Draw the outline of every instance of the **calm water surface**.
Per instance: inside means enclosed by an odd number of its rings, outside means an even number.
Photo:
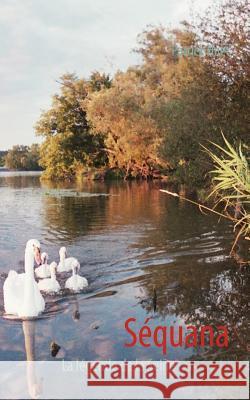
[[[230,331],[230,344],[228,349],[204,348],[173,348],[169,345],[166,359],[247,359],[247,318],[249,283],[249,269],[240,267],[228,256],[233,238],[231,224],[204,215],[187,203],[160,193],[159,188],[165,186],[161,183],[94,183],[59,185],[41,183],[38,175],[0,172],[0,285],[1,303],[0,334],[0,360],[23,360],[28,359],[53,360],[50,347],[52,340],[61,346],[55,359],[78,360],[163,359],[161,349],[153,346],[149,348],[125,348],[124,343],[130,339],[124,328],[124,322],[131,317],[137,318],[137,327],[142,326],[146,318],[151,317],[149,326],[166,325],[227,325]],[[81,263],[81,274],[89,280],[89,287],[81,293],[74,295],[64,292],[56,296],[46,296],[46,309],[41,318],[31,321],[9,320],[4,318],[2,286],[10,268],[22,272],[24,267],[24,252],[26,241],[31,238],[40,239],[43,251],[49,252],[50,260],[58,260],[59,246],[66,245],[69,254],[78,258]],[[57,276],[62,286],[69,274]]]

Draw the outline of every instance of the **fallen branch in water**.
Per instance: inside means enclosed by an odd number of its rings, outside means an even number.
[[[199,207],[200,211],[201,210],[203,209],[218,215],[234,222],[238,222],[238,220],[228,215],[223,214],[213,209],[199,203],[185,197],[174,192],[171,192],[167,190],[160,189],[160,191],[168,194],[172,196],[177,197],[190,203],[195,205]]]
[[[239,220],[235,218],[228,215],[223,214],[213,209],[194,201],[183,196],[178,194],[178,193],[167,191],[169,190],[160,189],[161,192],[166,193],[174,197],[177,197],[190,203],[196,205],[202,212],[202,209],[206,210],[226,219],[231,221],[237,224],[239,223]],[[234,253],[234,249],[241,235],[244,228],[244,225],[239,231],[235,239],[232,247],[230,252],[230,256],[233,256],[235,252]],[[247,237],[245,238],[249,240],[249,238]],[[250,262],[246,262],[247,265]]]

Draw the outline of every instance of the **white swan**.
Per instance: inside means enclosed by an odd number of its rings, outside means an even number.
[[[72,276],[66,280],[65,284],[65,288],[75,292],[82,290],[83,288],[88,286],[88,282],[87,279],[77,274],[77,270],[79,270],[79,265],[75,264],[72,268]]]
[[[43,279],[38,282],[38,286],[40,290],[49,293],[57,293],[59,290],[60,292],[60,286],[57,280],[56,279],[56,270],[57,266],[56,262],[52,262],[49,267],[50,269],[51,278]]]
[[[44,310],[45,306],[44,300],[40,292],[37,284],[34,278],[34,258],[38,264],[41,262],[40,253],[40,244],[36,239],[32,239],[27,242],[25,252],[25,273],[19,274],[15,271],[11,270],[8,275],[4,283],[3,289],[4,295],[4,305],[6,313],[16,315],[24,318],[35,317]]]
[[[43,252],[41,255],[42,265],[38,266],[40,267],[35,268],[35,274],[37,278],[42,278],[40,279],[48,278],[51,276],[50,269],[50,265],[49,267],[48,260],[49,258],[47,253]]]
[[[78,264],[78,268],[80,268],[80,264],[78,260],[74,257],[70,257],[66,258],[67,254],[66,248],[65,247],[61,247],[59,251],[60,261],[57,268],[57,271],[60,272],[70,271],[76,264],[76,263]]]

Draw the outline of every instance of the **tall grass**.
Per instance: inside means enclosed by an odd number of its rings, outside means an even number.
[[[225,148],[213,142],[210,142],[220,154],[219,155],[204,146],[202,146],[212,159],[214,164],[214,168],[210,173],[212,176],[213,188],[207,198],[216,197],[215,206],[212,208],[185,197],[177,193],[162,189],[160,191],[172,196],[180,198],[199,207],[200,211],[208,211],[231,221],[234,225],[234,229],[236,236],[230,253],[237,259],[240,264],[248,264],[249,261],[245,262],[234,251],[236,245],[241,236],[250,241],[250,175],[249,157],[243,153],[249,154],[250,147],[240,143],[237,150],[229,143],[222,133],[225,144]],[[219,204],[221,208],[218,210]],[[221,204],[223,204],[222,210]]]
[[[214,168],[211,172],[213,185],[213,188],[208,197],[216,196],[217,200],[214,208],[223,203],[224,207],[223,212],[227,214],[234,222],[234,231],[237,232],[235,240],[231,250],[231,254],[241,236],[250,241],[250,214],[249,210],[250,198],[250,173],[249,158],[245,154],[249,153],[249,147],[241,143],[236,151],[223,135],[223,140],[224,138],[225,148],[213,142],[209,142],[221,153],[219,155],[203,146],[202,146],[212,159],[214,164]]]

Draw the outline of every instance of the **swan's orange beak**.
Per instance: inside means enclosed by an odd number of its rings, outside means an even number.
[[[34,252],[35,258],[35,262],[36,260],[37,265],[41,265],[42,262],[40,250],[37,246],[35,249],[35,254]]]

